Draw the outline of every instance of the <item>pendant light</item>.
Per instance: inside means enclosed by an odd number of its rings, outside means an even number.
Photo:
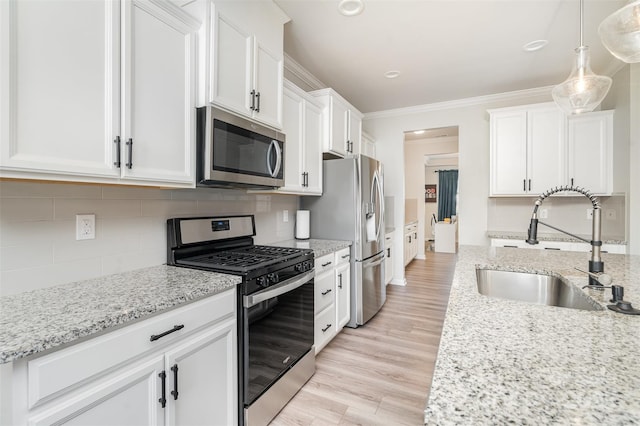
[[[552,91],[552,95],[554,100],[559,107],[568,114],[577,114],[593,111],[602,101],[608,92],[612,83],[612,79],[607,76],[600,76],[593,73],[590,67],[590,58],[589,47],[584,45],[583,40],[584,4],[584,0],[580,0],[580,46],[574,50],[576,54],[571,73],[567,79],[562,83],[554,87]]]
[[[602,21],[598,29],[603,45],[617,58],[627,63],[636,63],[640,62],[640,0],[631,0],[627,5],[616,11]]]

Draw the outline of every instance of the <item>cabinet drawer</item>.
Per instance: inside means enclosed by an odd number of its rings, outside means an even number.
[[[345,264],[345,263],[349,263],[350,259],[350,247],[346,247],[346,248],[340,250],[335,253],[335,261],[336,265]]]
[[[315,328],[314,339],[316,354],[333,338],[336,332],[336,319],[335,304],[327,308],[315,317],[315,321],[314,328]]]
[[[28,400],[29,408],[67,391],[84,382],[108,373],[121,364],[141,355],[158,349],[221,319],[234,316],[236,303],[235,288],[227,291],[130,325],[77,344],[28,361]],[[173,330],[177,326],[184,326],[181,329],[151,341],[151,337]]]
[[[331,253],[315,259],[314,265],[315,269],[316,276],[323,272],[334,268],[335,262],[334,253]]]
[[[333,269],[316,276],[314,280],[314,287],[315,297],[314,299],[315,313],[320,312],[328,306],[334,303],[335,297],[335,282]]]

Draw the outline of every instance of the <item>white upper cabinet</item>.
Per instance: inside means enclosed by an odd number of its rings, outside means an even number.
[[[195,66],[197,22],[187,18],[186,14],[179,9],[159,7],[150,2],[136,0],[123,3],[123,38],[124,42],[123,71],[125,87],[122,112],[123,128],[122,146],[125,162],[122,166],[123,177],[154,182],[173,182],[193,185],[195,157],[194,145],[195,119]]]
[[[362,131],[361,136],[361,145],[360,149],[360,153],[371,158],[377,159],[376,153],[376,149],[375,140],[369,135]]]
[[[113,139],[119,134],[119,83],[120,79],[119,36],[120,8],[118,2],[53,0],[44,2],[10,0],[0,2],[0,56],[0,115],[1,149],[0,164],[3,176],[26,177],[21,172],[116,177],[120,172],[114,165]]]
[[[490,110],[490,136],[491,166],[490,195],[536,195],[554,186],[562,184],[564,180],[564,163],[566,162],[564,146],[565,120],[563,113],[553,104],[538,104],[518,107]]]
[[[573,185],[582,187],[595,194],[608,195],[612,194],[613,166],[613,136],[613,111],[603,111],[567,116],[553,103],[547,103],[490,110],[490,196],[538,195],[551,188],[561,185]],[[572,193],[562,193],[562,195],[572,195]]]
[[[612,193],[613,179],[612,161],[613,151],[613,111],[600,111],[568,117],[568,130],[567,135],[568,157],[567,184],[583,187],[596,194],[606,195]]]
[[[193,186],[195,81],[195,36],[199,23],[171,3],[160,0],[102,1],[55,0],[39,2],[9,0],[0,2],[2,41],[0,45],[0,136],[0,175],[6,177],[169,186]]]
[[[209,28],[207,38],[209,45],[209,62],[207,75],[208,101],[276,128],[282,129],[283,75],[283,24],[289,20],[276,5],[268,1],[254,2],[235,2],[210,0],[208,4],[209,16]]]
[[[322,154],[321,150],[322,134],[322,108],[316,104],[314,99],[290,82],[286,81],[284,92],[284,131],[286,135],[285,150],[285,185],[276,192],[310,195],[322,195]]]
[[[323,152],[329,153],[341,157],[345,157],[360,154],[362,114],[337,93],[331,89],[323,89],[310,93],[321,101],[324,107],[324,133]]]

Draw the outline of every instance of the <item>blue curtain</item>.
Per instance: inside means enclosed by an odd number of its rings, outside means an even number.
[[[439,173],[438,206],[438,220],[442,221],[446,218],[450,218],[451,216],[456,214],[456,199],[458,180],[458,170],[441,170]]]

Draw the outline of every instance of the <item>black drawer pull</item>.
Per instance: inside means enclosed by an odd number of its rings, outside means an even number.
[[[162,381],[161,384],[161,398],[159,398],[158,402],[160,402],[162,408],[165,408],[166,404],[166,375],[165,370],[158,374]]]
[[[326,290],[321,293],[323,296],[331,292],[332,290],[333,289],[328,289]]]
[[[174,374],[174,389],[171,393],[176,401],[178,398],[178,368],[177,364],[174,364],[171,368]]]
[[[150,341],[154,341],[159,339],[167,335],[180,330],[184,328],[184,325],[175,325],[172,329],[157,335],[153,335],[150,337]]]
[[[342,288],[342,273],[340,273],[338,277],[339,278],[339,282],[338,286],[341,290]]]
[[[133,162],[132,161],[132,154],[133,156],[132,149],[133,143],[132,138],[129,138],[126,144],[128,148],[128,163],[127,161],[126,166],[128,169],[132,169]]]
[[[113,164],[118,168],[122,167],[121,166],[121,143],[120,136],[117,136],[114,142],[116,145],[116,160]]]
[[[558,250],[558,251],[562,249],[559,248],[547,247],[545,247],[545,250]]]
[[[505,245],[502,247],[509,248],[518,248],[518,246],[514,245]]]
[[[331,261],[328,262],[321,265],[323,267],[325,267],[331,264],[333,262]]]
[[[327,324],[325,328],[322,328],[322,331],[323,333],[327,331],[332,325],[333,324]]]
[[[347,254],[340,257],[343,259],[351,257],[350,256],[350,254]]]

